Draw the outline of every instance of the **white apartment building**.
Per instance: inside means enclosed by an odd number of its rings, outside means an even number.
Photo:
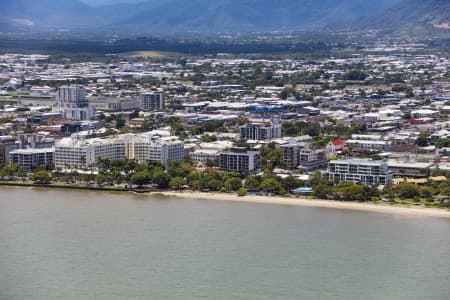
[[[387,185],[392,183],[392,175],[389,171],[387,162],[383,160],[378,161],[367,159],[350,159],[346,160],[336,160],[328,162],[328,178],[330,181],[345,182],[353,182],[368,185]]]
[[[411,111],[411,117],[414,118],[434,118],[438,116],[439,112],[434,110],[426,109],[417,109],[419,110],[415,110]]]
[[[131,134],[121,135],[114,138],[102,139],[98,138],[90,139],[83,139],[75,135],[69,138],[65,138],[56,143],[55,148],[55,166],[58,168],[85,168],[94,166],[98,158],[113,160],[130,159],[135,159],[140,162],[151,161],[157,161],[165,165],[170,161],[181,161],[184,157],[184,143],[172,136],[166,137],[157,136],[143,133],[137,135]]]
[[[253,121],[250,123],[239,127],[240,133],[240,140],[242,141],[253,140],[262,141],[274,139],[281,138],[281,131],[282,127],[280,123],[275,121],[267,121],[264,120],[260,121]]]
[[[163,165],[167,165],[169,161],[180,161],[184,159],[184,143],[174,136],[166,136],[162,137],[149,134],[140,134],[138,135],[127,135],[129,151],[128,158],[137,160],[141,162],[146,161],[156,161],[162,163]]]
[[[377,112],[373,112],[364,114],[364,117],[365,121],[369,122],[386,121],[400,120],[403,112],[401,110],[395,109],[383,109],[385,110],[380,110]]]
[[[94,166],[98,158],[113,160],[120,160],[126,158],[126,142],[122,139],[118,138],[106,139],[95,138],[91,139],[84,139],[75,135],[72,137],[64,138],[55,144],[55,167],[64,169],[67,168],[85,168]]]
[[[189,153],[189,155],[192,161],[197,163],[201,163],[203,164],[207,162],[209,160],[214,160],[218,158],[219,157],[218,155],[219,151],[210,149],[198,149],[193,152]]]
[[[384,136],[380,135],[361,134],[360,134],[352,134],[352,140],[360,140],[377,141],[382,141],[385,139]]]
[[[96,112],[95,108],[84,107],[82,108],[68,108],[64,109],[63,114],[64,119],[79,121],[86,121],[91,119],[95,116],[95,112]]]
[[[372,151],[383,151],[388,150],[392,143],[390,141],[374,140],[355,140],[351,139],[353,140],[347,140],[345,144],[349,147],[355,149],[367,150]]]

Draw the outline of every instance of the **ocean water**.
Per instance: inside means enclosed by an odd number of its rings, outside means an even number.
[[[255,204],[200,200],[184,200],[141,195],[34,189],[0,188],[0,299],[317,299],[369,299],[412,300],[435,299],[450,300],[450,219],[403,217],[372,213],[329,209]]]

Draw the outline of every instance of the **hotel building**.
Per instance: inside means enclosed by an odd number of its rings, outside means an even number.
[[[346,160],[336,160],[328,162],[328,180],[335,182],[352,182],[367,185],[388,185],[392,183],[392,175],[389,171],[387,162],[383,160],[357,159],[350,159]]]

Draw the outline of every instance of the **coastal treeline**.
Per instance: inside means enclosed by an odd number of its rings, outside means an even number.
[[[259,174],[244,175],[239,173],[219,171],[216,166],[198,168],[188,159],[182,162],[172,162],[165,166],[157,162],[140,163],[134,160],[124,160],[112,161],[104,159],[98,159],[95,168],[67,172],[59,169],[49,170],[38,168],[32,173],[28,173],[19,166],[11,164],[3,165],[0,169],[0,177],[1,181],[18,182],[33,182],[37,184],[69,184],[82,186],[125,187],[132,189],[150,188],[156,190],[187,190],[209,192],[221,192],[236,193],[240,196],[244,196],[250,193],[266,195],[276,195],[283,196],[292,195],[297,188],[310,187],[312,191],[311,196],[315,198],[343,201],[374,202],[384,201],[394,203],[416,204],[420,203],[431,206],[450,207],[450,185],[449,181],[431,182],[421,185],[409,183],[402,183],[385,187],[381,189],[376,186],[368,186],[350,182],[332,182],[323,177],[320,172],[313,173],[308,180],[301,180],[292,176],[282,177],[273,173],[273,169],[277,167],[281,159],[277,149],[266,148],[261,151],[264,171]]]

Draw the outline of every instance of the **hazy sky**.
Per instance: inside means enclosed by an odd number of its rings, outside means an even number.
[[[88,4],[95,5],[105,4],[122,3],[142,2],[143,2],[146,0],[80,0]]]

